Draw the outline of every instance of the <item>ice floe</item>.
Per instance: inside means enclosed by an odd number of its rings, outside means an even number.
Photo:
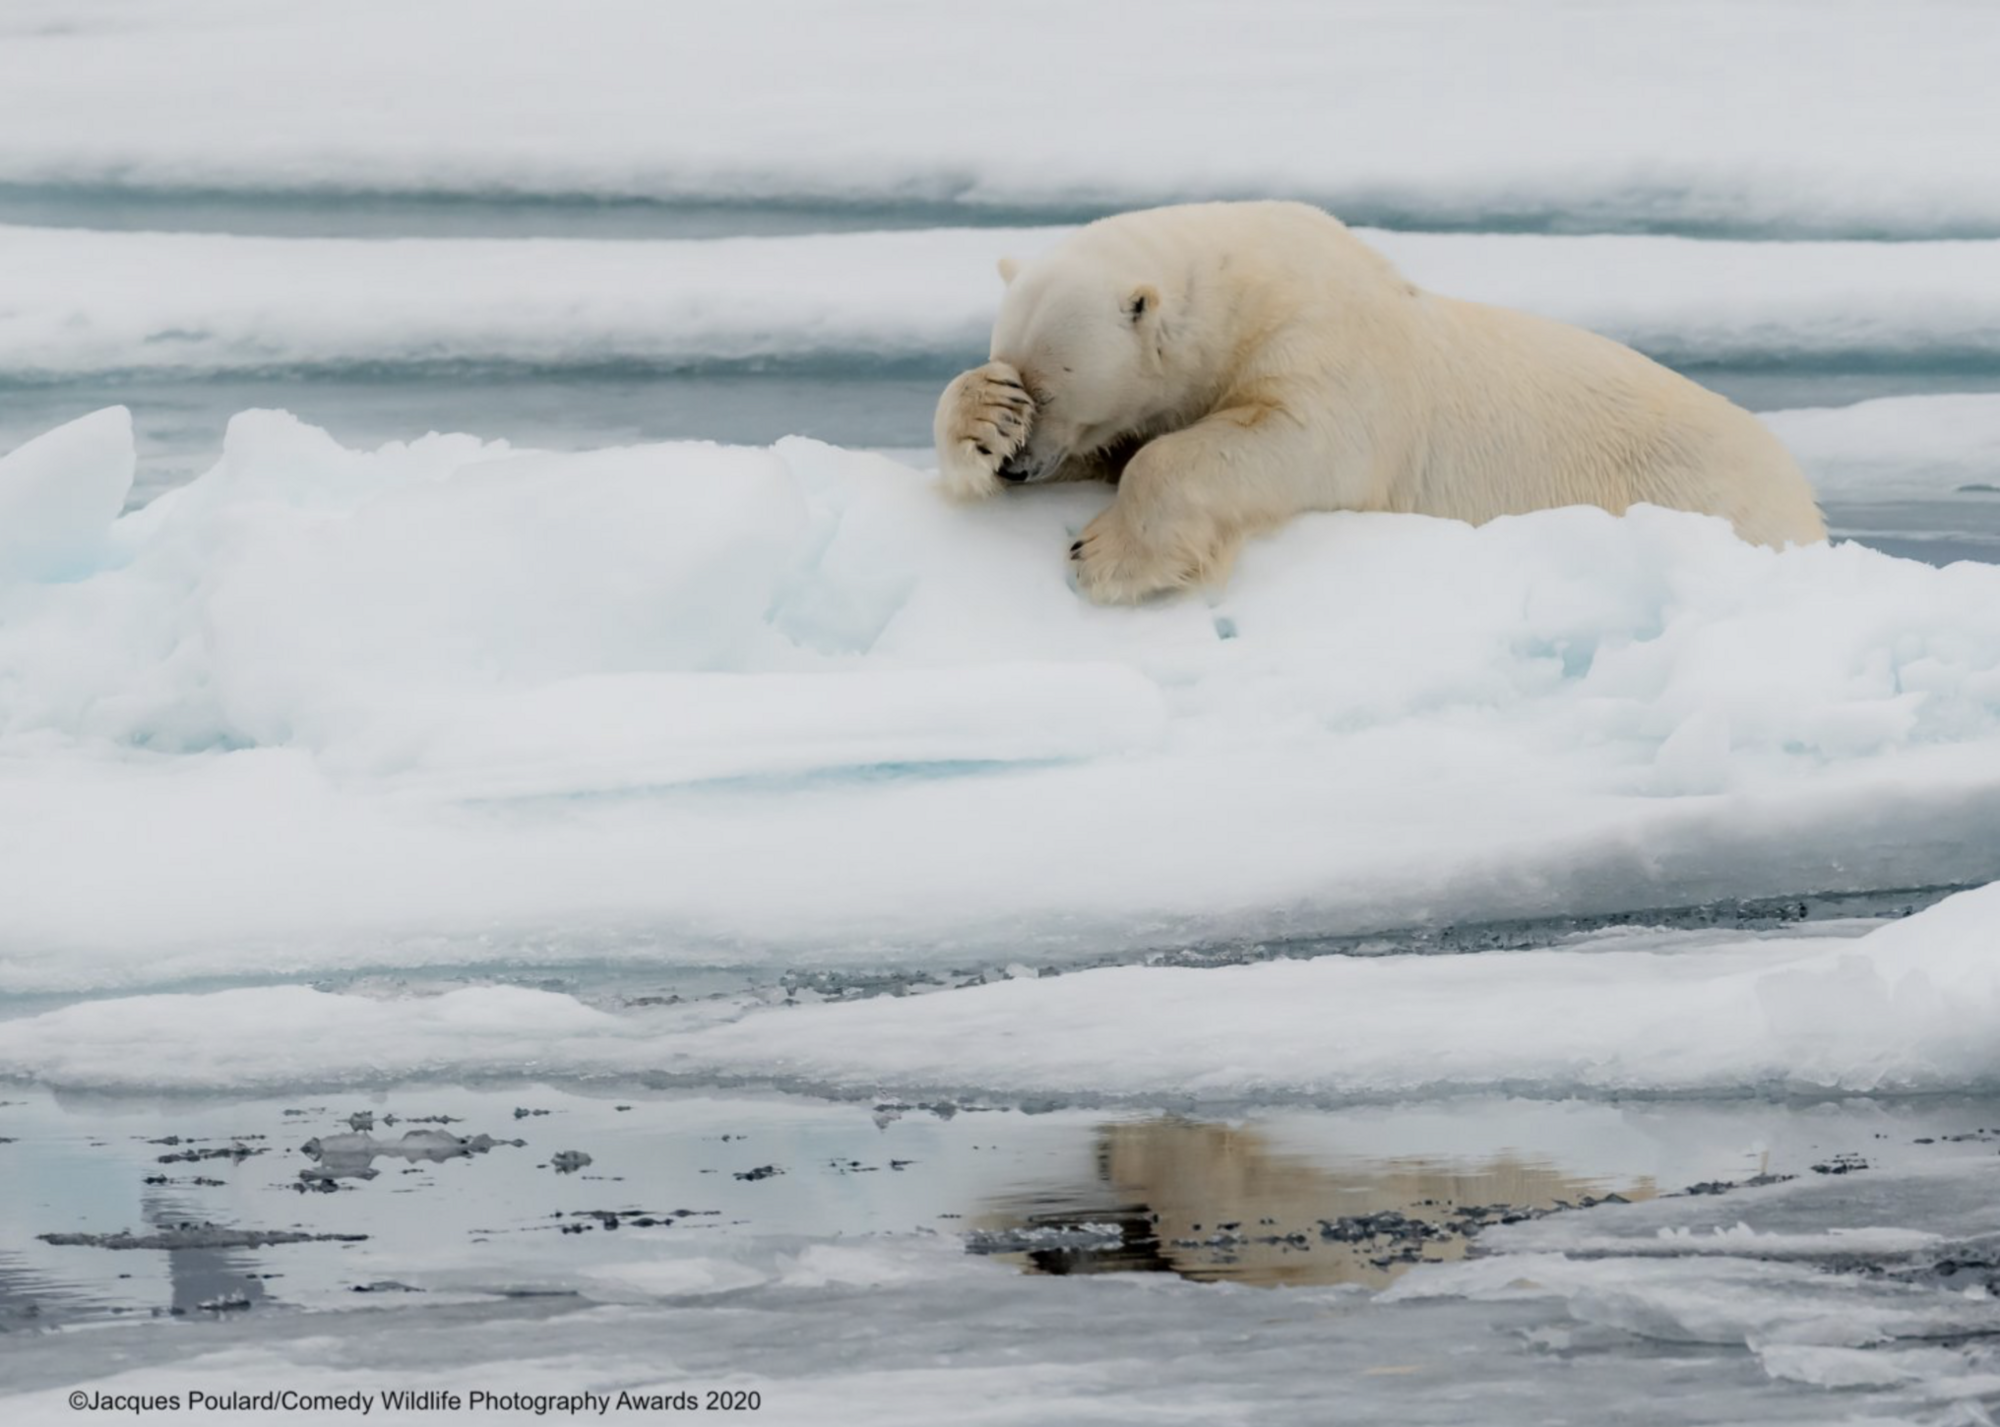
[[[0,182],[119,194],[288,192],[554,196],[1062,210],[1206,196],[1280,193],[1336,201],[1378,217],[1433,225],[1492,223],[1907,235],[2000,231],[2000,189],[1991,178],[1987,59],[2000,44],[1995,16],[1977,5],[1828,8],[1795,0],[1756,7],[1479,7],[1345,3],[1270,9],[1251,22],[1219,0],[1175,0],[1154,8],[1140,46],[1124,13],[1022,0],[984,77],[971,74],[980,45],[957,14],[874,0],[833,9],[804,0],[762,0],[706,15],[694,44],[683,15],[631,0],[558,13],[453,0],[416,9],[377,0],[277,17],[203,0],[147,9],[82,2],[19,9],[0,57],[0,122],[15,139],[0,162]]]
[[[694,369],[755,363],[967,363],[983,355],[1001,286],[993,268],[999,255],[1028,256],[1060,240],[1069,229],[947,229],[673,241],[290,238],[0,227],[0,374],[47,379],[102,371],[170,374],[468,366]],[[2000,353],[2000,241],[1747,242],[1636,235],[1560,236],[1361,231],[1417,282],[1444,295],[1522,308],[1609,334],[1673,365],[1992,363]]]
[[[703,1084],[717,1077],[859,1093],[954,1094],[1178,1105],[1296,1097],[1338,1102],[1486,1091],[1544,1096],[1707,1093],[1876,1094],[1988,1089],[2000,1084],[2000,961],[1993,954],[2000,885],[1963,894],[1858,939],[1830,933],[1669,952],[1620,950],[1615,937],[1557,950],[1450,956],[1326,957],[1217,968],[1119,966],[907,996],[797,1007],[680,1008],[612,1013],[551,991],[489,986],[391,998],[286,986],[92,1000],[0,1023],[0,1074],[97,1089],[262,1090],[290,1086],[377,1084],[428,1077],[506,1075],[513,1066],[567,1079],[644,1074]]]
[[[1663,511],[1560,510],[1473,527],[1410,516],[1313,515],[1251,546],[1226,592],[1120,611],[1089,607],[1068,587],[1063,551],[1106,492],[1044,489],[971,510],[952,506],[909,466],[801,440],[755,449],[680,443],[560,457],[450,436],[356,453],[279,413],[244,414],[210,474],[93,533],[54,500],[24,506],[95,562],[0,583],[0,837],[9,879],[0,980],[11,991],[163,983],[178,977],[404,963],[423,940],[440,961],[622,957],[683,963],[944,964],[993,951],[1058,960],[1224,937],[1305,936],[1444,920],[1614,911],[1740,896],[1981,882],[2000,870],[2000,567],[1919,565],[1848,545],[1774,552],[1739,544],[1719,521]],[[110,496],[130,469],[119,417],[103,416],[46,438],[80,488]]]
[[[930,997],[814,1007],[748,1018],[681,1038],[659,1068],[759,1074],[815,1085],[977,1089],[988,1094],[1227,1099],[1290,1095],[1391,1097],[1477,1089],[1534,1093],[1899,1092],[1952,1090],[2000,1084],[2000,956],[2000,886],[1987,886],[1851,941],[1810,937],[1664,955],[1611,947],[1466,956],[1329,957],[1228,968],[1121,967],[973,988]]]

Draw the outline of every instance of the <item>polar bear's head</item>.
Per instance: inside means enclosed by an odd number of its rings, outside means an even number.
[[[1066,459],[1109,450],[1154,427],[1186,401],[1170,350],[1174,324],[1156,284],[1135,278],[1129,269],[1071,245],[1043,260],[1025,265],[1003,258],[998,268],[1008,287],[994,328],[990,356],[1018,369],[1034,403],[1029,440],[1000,471],[1002,478],[1021,483],[1049,478]]]

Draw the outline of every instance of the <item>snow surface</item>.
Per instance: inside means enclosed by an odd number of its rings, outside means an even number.
[[[223,1091],[316,1084],[329,1087],[453,1078],[501,1078],[530,1073],[570,1076],[623,1071],[652,1059],[662,1016],[614,1016],[557,993],[502,986],[393,998],[333,994],[297,986],[265,986],[190,995],[152,995],[89,1002],[0,1022],[0,1074],[75,1086]],[[149,1046],[146,1058],[133,1056],[136,1043]]]
[[[756,1010],[718,1026],[719,1009],[608,1013],[556,992],[490,986],[387,999],[285,986],[96,1000],[0,1022],[0,1075],[97,1090],[255,1090],[529,1073],[562,1078],[654,1074],[705,1084],[719,1077],[873,1093],[1208,1103],[1294,1097],[1343,1100],[1497,1091],[1517,1094],[1916,1093],[2000,1087],[2000,958],[1994,955],[2000,884],[1964,894],[1856,940],[1837,935],[1745,940],[1706,950],[1628,951],[1611,937],[1563,950],[1463,956],[1328,957],[1209,969],[1124,966],[918,995]]]
[[[557,368],[642,363],[673,368],[761,360],[967,360],[983,352],[1001,288],[993,267],[1000,254],[1029,255],[1055,244],[1070,229],[954,229],[688,241],[277,238],[0,227],[0,373],[42,378],[99,371],[214,372],[388,364],[508,363]],[[2000,241],[1873,243],[1697,241],[1679,237],[1364,233],[1416,281],[1443,294],[1521,308],[1605,332],[1673,365],[1846,361],[1990,362],[2000,354]]]
[[[1106,492],[1056,489],[964,510],[898,463],[794,439],[765,450],[677,444],[556,457],[448,436],[356,454],[277,412],[238,417],[213,472],[109,526],[95,570],[0,585],[0,851],[9,914],[0,932],[0,988],[17,991],[167,984],[178,977],[439,961],[638,959],[653,964],[956,964],[990,950],[1060,959],[1221,937],[1320,934],[1452,919],[1573,914],[1806,891],[1972,883],[2000,873],[2000,568],[1922,566],[1847,545],[1776,553],[1740,544],[1715,520],[1659,511],[1556,510],[1475,528],[1416,517],[1313,515],[1249,550],[1227,593],[1122,611],[1090,608],[1069,589],[1062,552]],[[114,490],[131,460],[117,415],[53,436],[81,489]],[[28,501],[23,516],[75,534],[67,503]]]
[[[2000,50],[2000,18],[1990,8],[1942,0],[1896,6],[1699,3],[1512,5],[1297,0],[1244,11],[1219,0],[1171,0],[1151,8],[1139,36],[1124,10],[1021,0],[996,35],[955,9],[878,0],[836,6],[780,0],[714,7],[694,27],[679,8],[622,0],[553,9],[521,0],[370,0],[279,14],[247,0],[184,0],[136,8],[110,0],[25,0],[8,7],[0,56],[0,181],[74,188],[550,194],[683,199],[817,199],[831,203],[1126,207],[1175,197],[1288,194],[1431,226],[1517,217],[1526,222],[1913,235],[2000,233],[2000,180],[1992,177],[1989,57]]]
[[[1968,393],[1869,400],[1845,407],[1767,413],[1763,418],[1802,462],[1822,499],[1853,501],[1965,492],[2000,498],[2000,395]]]
[[[884,999],[756,1016],[680,1039],[666,1068],[766,1074],[817,1085],[972,1086],[985,1093],[1157,1097],[1398,1096],[1490,1088],[1522,1093],[1743,1091],[1902,1093],[2000,1085],[2000,955],[2000,884],[1962,894],[1858,940],[1755,941],[1705,952],[1542,951],[1478,956],[1333,957],[1214,969],[1123,967],[985,986],[917,1000]]]

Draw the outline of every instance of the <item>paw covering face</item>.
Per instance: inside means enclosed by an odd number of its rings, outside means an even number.
[[[1008,286],[993,336],[991,356],[1019,369],[1035,403],[1033,435],[1004,472],[1010,478],[1031,481],[1045,477],[1065,459],[1112,447],[1142,428],[1171,398],[1160,287],[1103,266],[1046,260],[1028,265],[1003,257],[998,268]]]

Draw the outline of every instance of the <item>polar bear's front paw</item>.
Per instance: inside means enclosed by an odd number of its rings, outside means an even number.
[[[1131,604],[1151,595],[1200,582],[1205,562],[1178,540],[1162,544],[1140,540],[1116,502],[1087,525],[1083,534],[1070,548],[1070,557],[1076,572],[1078,590],[1099,604]]]
[[[947,493],[962,500],[990,496],[1002,488],[999,473],[1005,462],[1023,448],[1032,425],[1033,403],[1017,370],[1007,363],[994,361],[960,375],[945,389],[938,406],[934,429],[941,481]]]

